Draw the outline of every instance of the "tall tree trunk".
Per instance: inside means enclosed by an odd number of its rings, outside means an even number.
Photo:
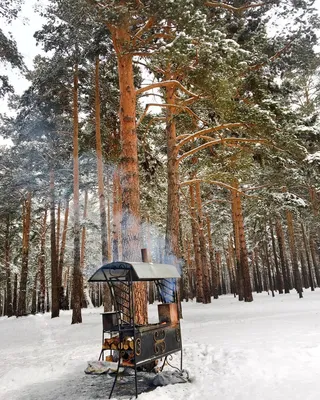
[[[239,217],[237,197],[237,192],[232,190],[231,195],[232,217],[234,237],[235,254],[236,272],[237,292],[239,301],[242,301],[244,298],[244,285],[242,268],[241,263],[240,237],[239,232]]]
[[[64,259],[66,243],[68,225],[69,211],[69,196],[66,196],[65,201],[64,222],[62,234],[60,250],[59,259],[58,270],[58,274],[60,293],[59,301],[60,303],[60,309],[68,309],[66,304],[68,301],[65,295],[64,290],[64,284],[62,280],[63,275]]]
[[[56,255],[58,259],[58,257],[60,252],[60,233],[61,215],[61,202],[60,198],[58,202],[57,213],[57,219],[56,238]],[[58,280],[59,278],[59,261],[57,258],[58,267]],[[60,282],[59,283],[60,285]]]
[[[302,249],[299,252],[301,268],[302,286],[302,287],[307,289],[310,287],[308,273],[304,256]]]
[[[220,251],[216,250],[218,251],[215,251],[215,262],[217,270],[218,280],[218,291],[219,295],[222,295],[222,287],[221,270],[221,260]]]
[[[179,235],[180,217],[179,210],[179,165],[177,157],[176,143],[176,139],[175,108],[173,107],[176,103],[176,88],[169,85],[166,89],[166,103],[172,105],[166,109],[166,132],[167,154],[167,215],[166,226],[165,249],[165,253],[167,258],[167,262],[172,263],[177,263],[177,260],[181,257],[179,245]]]
[[[30,228],[31,216],[31,193],[29,192],[25,201],[23,205],[23,228],[22,251],[22,263],[20,280],[18,305],[17,312],[17,316],[22,316],[27,314],[26,304],[27,280],[28,278],[28,267],[29,245]]]
[[[187,238],[185,238],[185,245],[184,247],[185,251],[185,255],[184,257],[186,261],[186,267],[188,275],[188,298],[185,300],[188,301],[188,299],[193,299],[195,296],[194,278],[193,269],[193,264],[191,258],[191,241]]]
[[[64,309],[69,310],[71,307],[71,289],[70,291],[71,283],[71,279],[72,277],[70,275],[70,265],[68,265],[64,274],[63,287],[65,288],[64,305]]]
[[[279,219],[277,219],[276,222],[276,233],[278,241],[279,250],[280,262],[281,265],[283,278],[285,293],[290,293],[290,286],[291,288],[290,277],[288,268],[288,264],[285,250],[285,246],[284,235],[281,223]]]
[[[152,262],[151,256],[152,252],[152,245],[150,227],[150,219],[149,215],[147,215],[146,222],[146,237],[148,253],[150,258],[150,262]],[[149,304],[153,304],[155,299],[154,293],[155,291],[155,285],[153,281],[149,281],[151,282],[148,282],[148,300]]]
[[[46,312],[49,312],[50,310],[50,302],[49,291],[49,287],[48,280],[46,280]]]
[[[203,287],[204,303],[211,303],[210,284],[210,279],[209,272],[207,255],[206,242],[204,234],[204,221],[202,209],[202,202],[200,188],[200,183],[198,180],[195,186],[196,192],[196,201],[198,218],[199,234],[199,240],[201,255],[202,273],[203,283]]]
[[[85,189],[84,209],[83,216],[83,224],[81,232],[81,239],[80,258],[80,266],[83,272],[85,261],[85,257],[86,237],[86,221],[88,213],[88,189]]]
[[[303,222],[301,222],[302,233],[304,246],[306,256],[308,272],[309,280],[310,288],[311,286],[311,291],[313,291],[315,290],[314,285],[314,281],[312,271],[310,255],[310,252],[308,244],[305,226]]]
[[[80,263],[80,231],[79,198],[79,169],[78,146],[79,125],[78,120],[78,64],[75,64],[74,73],[73,102],[73,170],[74,174],[73,191],[74,196],[73,200],[74,208],[74,258],[73,273],[72,296],[72,324],[82,323],[81,307],[82,303],[82,295],[83,291],[82,286],[82,273]]]
[[[296,239],[295,241],[294,229],[292,213],[291,212],[287,210],[286,213],[288,231],[289,245],[291,257],[292,266],[293,270],[295,287],[299,295],[299,299],[303,297],[302,292],[302,283],[299,268],[297,254]]]
[[[103,170],[104,166],[102,154],[101,127],[101,120],[100,116],[101,112],[100,95],[99,70],[100,62],[97,56],[95,64],[95,117],[96,139],[97,172],[98,178],[98,192],[99,200],[100,222],[101,246],[102,264],[108,263],[110,256],[108,245],[109,240],[108,235],[107,219],[105,199],[104,182],[104,175]],[[111,297],[110,291],[108,285],[104,283],[103,300],[105,312],[112,310]]]
[[[10,250],[11,252],[10,245],[10,216],[8,213],[6,221],[5,237],[4,250],[5,256],[5,260],[6,282],[6,315],[9,317],[13,316],[14,312],[13,308],[12,289],[11,275],[10,262]]]
[[[236,264],[236,260],[234,248],[233,243],[232,233],[230,233],[228,240],[228,255],[230,266],[230,275],[232,276],[233,286],[232,292],[234,295],[234,297],[236,297],[237,291],[237,281]]]
[[[121,218],[121,195],[120,178],[119,174],[117,170],[115,170],[113,176],[113,260],[118,261],[122,258],[121,255],[122,254],[121,247],[121,228],[120,224]]]
[[[17,312],[18,296],[18,275],[16,274],[14,274],[14,283],[13,296],[13,300],[12,304],[13,312],[14,316]]]
[[[276,270],[276,288],[279,292],[279,294],[283,294],[283,281],[279,266],[276,248],[276,245],[274,235],[274,231],[272,221],[270,221],[270,230],[272,245],[272,247],[274,259]]]
[[[190,196],[190,204],[191,208],[190,212],[191,216],[191,223],[194,251],[196,270],[196,300],[199,304],[204,302],[203,283],[203,278],[202,273],[203,273],[201,261],[200,246],[199,238],[198,233],[199,230],[197,224],[195,202],[195,197],[193,184],[189,186]]]
[[[7,315],[6,298],[6,288],[3,292],[3,293],[4,294],[0,293],[0,315],[3,316]]]
[[[174,264],[181,270],[184,266],[179,264],[181,263],[180,234],[180,215],[179,192],[179,165],[176,146],[176,130],[175,117],[176,111],[174,106],[176,103],[176,88],[172,86],[166,86],[166,103],[172,105],[167,108],[166,113],[166,132],[167,154],[167,216],[166,225],[165,248],[166,263]],[[177,283],[178,287],[177,290],[180,294],[182,292],[179,286],[183,280],[179,280]],[[180,315],[181,317],[181,304],[179,300],[178,306]],[[166,78],[171,79],[169,72]]]
[[[218,293],[218,277],[217,268],[215,262],[214,251],[212,241],[211,229],[210,224],[210,219],[208,215],[207,215],[206,219],[207,225],[208,247],[209,245],[209,255],[211,271],[212,292],[214,299],[218,299],[219,298]]]
[[[83,219],[83,223],[81,235],[81,239],[80,260],[80,265],[82,277],[82,286],[83,290],[82,297],[83,302],[82,305],[84,307],[89,307],[87,306],[91,304],[91,301],[88,295],[88,287],[86,279],[84,277],[85,260],[86,240],[86,221],[88,214],[88,190],[86,187],[85,192],[84,206]]]
[[[310,233],[310,238],[309,238],[311,254],[312,260],[316,278],[317,286],[318,287],[320,287],[320,272],[318,264],[318,262],[316,254],[316,244]]]
[[[253,291],[259,293],[259,286],[257,270],[255,262],[255,256],[253,252],[251,255],[252,259],[252,263],[253,279]]]
[[[133,62],[132,55],[127,53],[127,47],[131,40],[129,23],[123,18],[120,25],[109,27],[117,57],[120,95],[120,111],[119,115],[120,125],[121,155],[120,165],[121,175],[122,201],[122,248],[124,261],[138,261],[141,259],[140,248],[140,215],[139,180],[136,125],[136,91],[134,85]],[[134,287],[135,305],[136,314],[135,319],[136,323],[141,324],[146,324],[148,319],[147,310],[147,288],[145,282],[137,282]]]
[[[59,317],[59,296],[60,290],[58,278],[58,262],[56,250],[56,227],[55,204],[55,190],[54,173],[52,169],[50,172],[50,232],[51,254],[51,318]]]
[[[36,314],[37,310],[37,292],[38,274],[39,274],[38,271],[35,275],[34,280],[34,284],[32,294],[32,299],[31,312],[34,316]]]
[[[224,251],[227,268],[229,278],[230,286],[230,291],[233,295],[235,292],[235,284],[234,280],[232,263],[230,254],[227,246],[226,248],[225,246]]]
[[[61,200],[59,199],[58,203],[57,214],[56,243],[56,247],[57,267],[57,283],[58,291],[59,305],[59,309],[63,309],[64,295],[64,291],[62,287],[60,276],[59,258],[60,250],[60,235],[61,215]]]
[[[251,282],[249,268],[249,266],[247,250],[245,234],[243,214],[242,207],[241,197],[238,192],[236,196],[237,200],[237,207],[238,215],[237,217],[239,221],[239,232],[240,248],[240,252],[241,268],[243,276],[243,293],[245,302],[249,302],[253,301]]]
[[[263,289],[262,275],[259,266],[259,253],[257,248],[255,248],[254,251],[254,263],[257,279],[258,286],[257,291],[258,293],[262,293]]]
[[[111,237],[112,239],[111,232],[112,231],[111,224],[111,209],[110,196],[110,192],[109,187],[110,189],[110,182],[108,174],[107,177],[107,185],[108,189],[107,200],[107,230],[108,246],[107,244],[108,252],[108,262],[112,262],[112,242]]]
[[[265,262],[267,267],[268,279],[269,284],[268,286],[271,291],[273,297],[275,296],[274,291],[274,286],[272,277],[271,266],[269,257],[268,244],[268,238],[266,233],[266,239],[264,243],[264,248]]]
[[[46,239],[47,221],[47,208],[45,208],[41,233],[40,246],[40,253],[38,258],[39,274],[40,287],[39,296],[39,310],[41,313],[45,313],[45,243]]]

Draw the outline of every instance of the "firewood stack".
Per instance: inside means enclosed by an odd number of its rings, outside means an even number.
[[[122,360],[122,365],[133,366],[134,350],[134,341],[132,337],[125,337],[121,343],[118,335],[110,338],[106,338],[103,345],[103,349],[108,350],[113,350],[118,351]],[[113,355],[106,356],[106,361],[113,361],[117,360],[119,356],[114,357]]]
[[[132,337],[125,337],[123,341],[121,342],[120,343],[119,336],[115,336],[110,338],[106,338],[104,342],[103,349],[108,350],[134,350],[134,341]]]

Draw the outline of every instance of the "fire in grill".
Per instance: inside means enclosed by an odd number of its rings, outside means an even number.
[[[180,275],[176,267],[172,265],[165,264],[117,262],[113,262],[102,266],[88,281],[93,282],[107,282],[113,299],[115,311],[102,314],[103,331],[102,338],[102,348],[99,359],[103,357],[106,350],[110,353],[105,359],[109,361],[117,360],[118,364],[114,382],[108,398],[111,398],[117,379],[120,367],[132,367],[135,371],[135,383],[136,397],[138,396],[137,379],[137,368],[148,365],[161,358],[166,359],[170,355],[176,352],[181,351],[181,371],[182,369],[182,347],[181,330],[176,299],[176,280]],[[135,315],[133,283],[139,281],[151,281],[156,283],[159,299],[163,303],[158,305],[159,322],[155,324],[139,325],[135,323]]]

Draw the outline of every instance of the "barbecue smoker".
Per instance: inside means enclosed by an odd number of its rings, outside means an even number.
[[[133,367],[135,372],[135,387],[136,397],[138,397],[137,376],[137,367],[146,366],[163,357],[165,362],[168,356],[176,352],[181,351],[181,371],[182,369],[182,347],[181,332],[176,299],[176,279],[181,277],[174,265],[139,262],[113,262],[103,266],[92,275],[88,282],[107,282],[113,299],[115,311],[102,314],[103,331],[102,336],[102,348],[99,359],[104,358],[105,352],[109,350],[109,354],[106,358],[107,362],[117,360],[117,367],[114,382],[109,397],[111,398],[121,367]],[[158,307],[159,322],[154,324],[140,325],[136,324],[135,319],[134,283],[140,281],[150,281],[155,283],[161,303]]]

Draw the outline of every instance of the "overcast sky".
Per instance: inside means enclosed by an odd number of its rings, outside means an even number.
[[[28,68],[32,68],[34,58],[40,51],[33,36],[36,31],[40,29],[45,20],[35,11],[36,6],[39,9],[43,8],[46,4],[48,0],[25,0],[25,4],[23,6],[18,18],[9,25],[2,23],[2,28],[5,33],[11,33],[16,41],[20,52],[24,58],[25,63]],[[21,94],[26,90],[29,84],[28,82],[17,69],[12,69],[10,66],[0,65],[0,74],[4,74],[9,76],[10,82],[15,88],[16,93]],[[6,99],[0,100],[0,113],[6,112],[9,113]],[[7,142],[0,138],[0,144],[6,144]]]
[[[40,51],[33,36],[35,31],[39,30],[44,22],[44,20],[39,14],[35,12],[35,7],[42,7],[48,2],[45,0],[26,0],[24,5],[17,19],[13,21],[10,25],[3,25],[2,28],[6,33],[11,33],[16,41],[20,52],[24,58],[27,67],[31,68],[32,66],[33,59]],[[26,88],[28,84],[18,70],[13,70],[8,66],[0,66],[0,72],[3,72],[10,76],[10,79],[18,93],[22,93]]]

